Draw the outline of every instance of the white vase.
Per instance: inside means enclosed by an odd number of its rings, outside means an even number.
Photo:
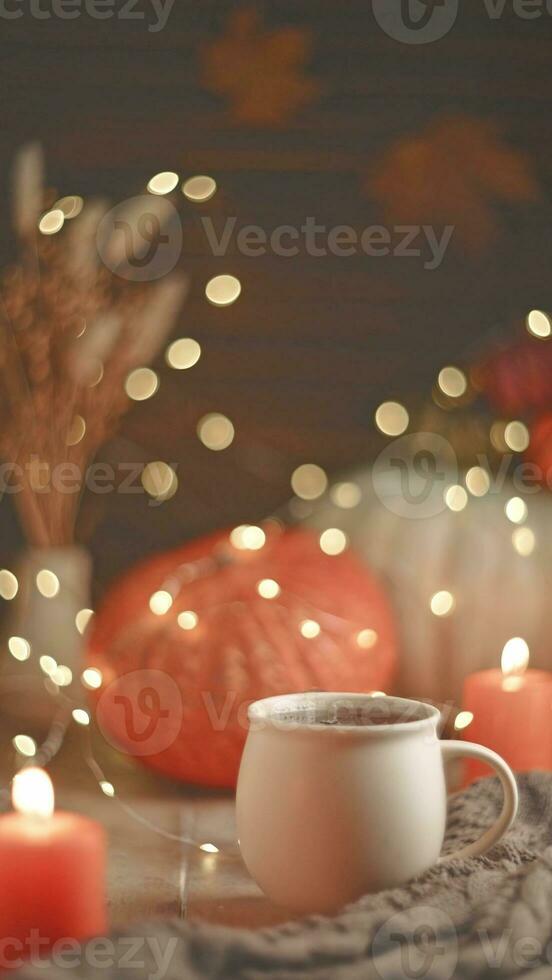
[[[24,718],[41,723],[51,715],[53,709],[52,688],[47,668],[52,668],[51,661],[70,669],[74,684],[78,683],[82,668],[81,659],[83,639],[76,622],[78,612],[90,606],[91,558],[85,549],[74,546],[28,550],[22,557],[15,571],[19,585],[18,592],[11,604],[4,631],[3,654],[4,666],[0,688],[0,710],[3,715]],[[64,688],[71,689],[70,674],[66,670],[62,675]],[[20,659],[22,649],[27,659]],[[42,657],[50,657],[50,661],[41,661]]]

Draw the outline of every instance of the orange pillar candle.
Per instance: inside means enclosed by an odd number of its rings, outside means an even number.
[[[46,955],[58,940],[78,941],[106,932],[105,877],[105,841],[103,829],[99,824],[79,814],[55,811],[53,788],[47,773],[37,767],[20,770],[14,779],[12,793],[14,812],[0,816],[0,970],[18,967],[31,956]]]
[[[502,654],[501,669],[491,669],[471,674],[465,679],[463,695],[463,711],[473,715],[468,730],[470,740],[492,749],[501,755],[515,771],[527,771],[533,769],[552,770],[552,673],[527,668],[529,652],[526,642],[521,637],[514,637],[505,644]],[[465,767],[465,784],[490,773],[484,766],[474,760],[467,760]],[[463,721],[470,719],[464,715]]]

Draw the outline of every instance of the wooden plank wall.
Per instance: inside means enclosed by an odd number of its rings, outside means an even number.
[[[222,100],[201,88],[201,46],[222,32],[233,4],[225,0],[177,1],[164,31],[151,35],[141,22],[35,20],[29,14],[1,25],[2,122],[0,126],[3,259],[10,258],[7,181],[12,152],[25,138],[41,138],[46,148],[51,182],[63,193],[105,194],[115,201],[140,191],[150,174],[162,169],[212,173],[220,193],[200,211],[187,208],[182,265],[192,275],[192,292],[174,335],[198,338],[204,353],[191,371],[173,372],[160,361],[161,387],[154,399],[132,409],[105,458],[162,459],[179,464],[180,491],[168,504],[153,508],[143,498],[113,496],[87,502],[98,522],[92,539],[100,588],[116,572],[141,555],[221,524],[261,518],[288,497],[290,472],[299,462],[316,461],[332,472],[367,461],[381,445],[372,422],[374,408],[383,398],[398,397],[414,410],[427,396],[440,365],[457,359],[493,325],[507,329],[530,306],[552,306],[549,192],[552,178],[550,92],[551,16],[525,21],[514,16],[508,3],[503,19],[490,22],[480,1],[461,8],[456,26],[444,40],[425,46],[404,45],[387,38],[375,23],[369,0],[279,0],[257,6],[267,25],[297,24],[313,33],[309,71],[321,82],[321,97],[279,130],[233,125]],[[362,193],[362,181],[375,160],[395,139],[419,132],[435,117],[459,112],[497,120],[509,144],[529,153],[543,191],[539,204],[500,209],[501,232],[493,247],[475,256],[451,247],[438,271],[427,271],[418,259],[351,257],[247,258],[231,249],[225,258],[212,256],[197,217],[204,212],[220,224],[228,214],[270,230],[281,223],[299,225],[311,214],[323,225],[350,224],[360,229],[381,219],[376,203]],[[232,448],[215,455],[200,445],[194,432],[198,417],[213,409],[229,415],[237,429]],[[207,305],[203,292],[207,278],[225,270],[240,277],[244,293],[233,307],[223,311]],[[8,502],[0,506],[3,562],[18,544],[19,534]]]

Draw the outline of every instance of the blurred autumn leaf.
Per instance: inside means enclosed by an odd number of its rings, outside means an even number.
[[[382,156],[365,182],[364,188],[370,196],[377,200],[384,212],[386,221],[404,224],[454,224],[454,238],[470,251],[481,251],[495,239],[501,228],[496,209],[500,203],[519,204],[535,202],[540,198],[539,186],[530,161],[524,153],[505,144],[501,138],[498,125],[492,121],[462,115],[435,120],[420,136],[401,138]]]
[[[264,30],[258,12],[251,7],[234,11],[228,19],[226,34],[205,45],[201,53],[202,81],[206,89],[226,99],[231,117],[240,124],[263,126],[281,126],[316,97],[320,89],[318,83],[307,76],[304,69],[311,47],[310,31],[288,26],[269,31]]]

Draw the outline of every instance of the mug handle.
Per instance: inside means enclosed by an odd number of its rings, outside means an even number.
[[[440,742],[444,761],[466,756],[471,757],[488,764],[496,771],[501,783],[504,798],[502,810],[496,822],[488,829],[482,835],[479,839],[440,859],[445,861],[461,858],[468,858],[483,854],[495,844],[511,826],[516,816],[518,808],[518,791],[513,772],[504,760],[495,752],[481,745],[463,741],[451,740],[445,740]]]

